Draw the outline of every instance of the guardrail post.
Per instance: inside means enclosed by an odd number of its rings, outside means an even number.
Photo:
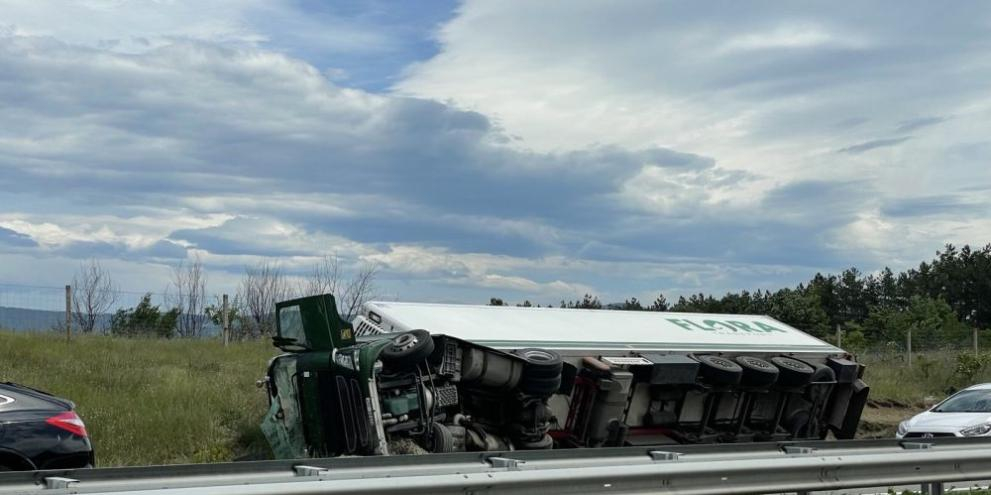
[[[925,483],[921,485],[922,494],[927,495],[943,495],[944,491],[943,482],[934,482],[932,483]]]

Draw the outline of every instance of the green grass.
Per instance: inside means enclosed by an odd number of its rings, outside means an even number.
[[[114,338],[101,336],[77,336],[67,343],[64,336],[49,334],[0,332],[0,381],[11,381],[42,389],[75,402],[93,441],[99,466],[216,462],[246,457],[268,457],[270,453],[258,426],[267,404],[264,392],[256,388],[255,381],[264,375],[267,360],[278,351],[266,341],[234,344],[226,347],[214,340],[161,340]]]
[[[268,341],[240,343],[225,347],[215,340],[158,340],[76,335],[68,344],[61,334],[0,332],[0,381],[12,381],[38,388],[75,401],[96,448],[98,466],[217,462],[248,458],[266,458],[271,455],[258,426],[268,404],[263,391],[255,387],[255,381],[264,375],[267,360],[278,352]],[[955,373],[958,352],[934,352],[917,355],[912,368],[906,367],[903,354],[867,354],[860,358],[868,366],[864,380],[870,385],[872,402],[862,421],[861,436],[891,437],[898,422],[955,389],[979,382],[991,382],[991,365],[985,366],[969,378]]]
[[[972,351],[938,351],[933,352],[914,354],[912,367],[908,367],[904,354],[896,353],[873,354],[860,357],[860,361],[866,365],[865,380],[871,388],[870,397],[877,401],[886,401],[908,406],[920,407],[942,398],[955,391],[977,383],[991,382],[991,365],[976,369],[972,377],[956,373],[957,355]]]

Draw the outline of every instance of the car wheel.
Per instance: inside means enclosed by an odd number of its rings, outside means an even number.
[[[383,363],[394,369],[402,370],[411,368],[427,358],[433,352],[434,344],[429,332],[418,329],[400,334],[392,338],[390,343],[381,351],[380,357]]]
[[[734,385],[739,383],[742,377],[743,371],[742,367],[738,364],[729,359],[723,357],[710,355],[697,355],[693,357],[700,363],[700,368],[699,373],[705,381],[717,385]]]

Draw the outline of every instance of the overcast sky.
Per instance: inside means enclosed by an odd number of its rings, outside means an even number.
[[[270,260],[299,273],[324,255],[337,253],[347,267],[375,264],[385,296],[404,300],[486,302],[490,296],[549,303],[591,292],[606,300],[779,287],[847,267],[904,269],[932,256],[945,242],[983,244],[991,241],[991,2],[776,2],[541,1],[433,2],[224,0],[220,1],[6,0],[0,5],[0,283],[63,285],[83,259],[99,258],[126,290],[162,290],[170,265],[199,255],[209,268],[212,292],[232,290],[245,265]]]

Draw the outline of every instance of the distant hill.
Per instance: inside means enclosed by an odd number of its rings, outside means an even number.
[[[16,308],[0,306],[0,328],[5,329],[21,331],[46,331],[56,328],[64,327],[65,315],[64,311],[56,311]],[[109,315],[105,320],[109,322]]]
[[[56,311],[6,307],[0,306],[0,329],[19,331],[47,331],[64,328],[65,318],[65,311]],[[102,314],[97,317],[96,329],[109,328],[111,314]],[[208,321],[204,327],[204,336],[219,335],[219,328]]]

